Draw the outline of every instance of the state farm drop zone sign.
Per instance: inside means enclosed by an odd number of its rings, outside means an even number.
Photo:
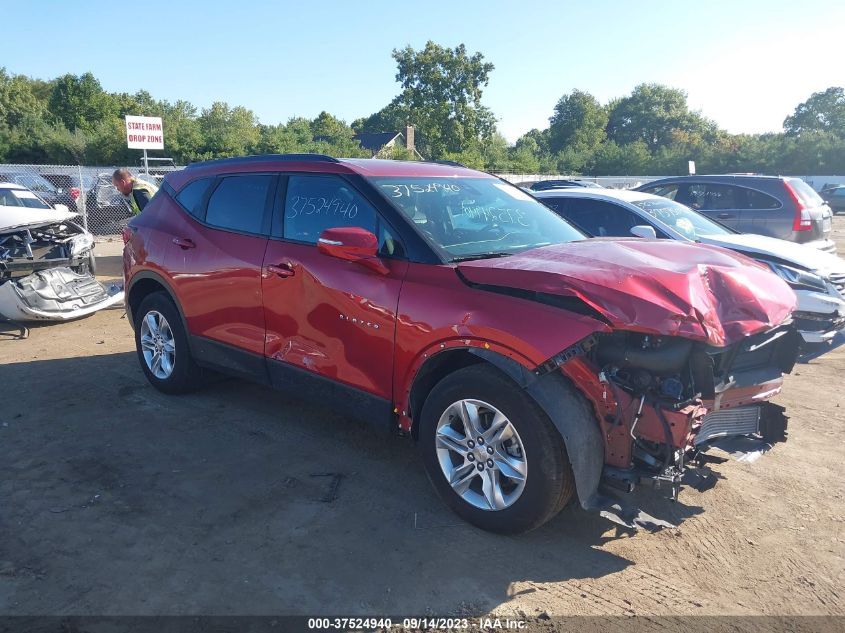
[[[164,149],[162,118],[158,117],[150,117],[127,115],[125,121],[128,148],[133,149]]]

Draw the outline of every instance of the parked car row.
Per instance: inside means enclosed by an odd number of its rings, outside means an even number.
[[[131,216],[131,211],[125,199],[113,186],[110,171],[93,175],[87,174],[77,174],[44,170],[39,174],[27,170],[6,168],[0,172],[0,182],[12,183],[28,188],[51,206],[58,204],[64,205],[70,212],[85,214],[84,223],[88,231],[96,235],[118,235]],[[155,183],[161,178],[153,173],[149,176],[139,176]]]
[[[770,402],[795,364],[803,338],[824,337],[839,321],[810,300],[841,305],[838,266],[825,250],[744,238],[675,201],[639,193],[613,194],[597,187],[538,194],[545,203],[560,197],[568,203],[556,213],[528,192],[490,175],[459,166],[433,163],[331,158],[317,155],[275,155],[202,162],[166,176],[157,195],[123,232],[127,314],[134,331],[139,362],[150,384],[166,393],[182,393],[200,387],[209,369],[235,375],[319,401],[383,429],[408,434],[417,441],[428,477],[447,504],[472,524],[498,532],[521,532],[545,523],[571,500],[627,526],[666,526],[619,495],[643,484],[664,485],[674,497],[690,469],[707,483],[711,451],[730,439],[743,438],[749,451],[786,439],[784,410]],[[825,213],[797,182],[774,179],[747,190],[772,199],[772,233],[781,232],[781,213],[790,216],[789,234],[813,243],[827,240]],[[633,213],[628,221],[609,216],[596,226],[593,211],[565,220],[569,201],[603,202]],[[683,189],[706,202],[717,196]],[[810,321],[820,314],[825,326],[816,330]]]

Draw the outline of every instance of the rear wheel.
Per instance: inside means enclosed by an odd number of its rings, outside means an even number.
[[[430,393],[423,407],[419,431],[420,448],[428,476],[438,493],[457,514],[482,529],[502,533],[519,533],[538,527],[556,515],[574,494],[574,481],[562,438],[540,407],[501,372],[489,365],[474,365],[457,371],[440,381]]]
[[[188,344],[187,335],[182,325],[182,320],[176,307],[168,296],[160,291],[149,295],[142,300],[136,314],[134,315],[136,348],[141,366],[149,382],[160,391],[171,394],[187,393],[197,388],[202,383],[202,369],[193,361]]]

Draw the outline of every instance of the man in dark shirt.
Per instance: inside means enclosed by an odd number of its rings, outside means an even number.
[[[137,179],[126,169],[118,169],[113,173],[112,182],[116,189],[125,197],[130,206],[133,215],[138,215],[158,190],[156,186],[143,180]]]

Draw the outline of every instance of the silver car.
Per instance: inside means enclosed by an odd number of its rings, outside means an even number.
[[[648,182],[636,190],[665,197],[685,205],[739,232],[757,234],[803,244],[832,253],[836,253],[836,245],[830,238],[833,214],[830,207],[809,185],[799,178],[791,177],[748,175],[705,175],[668,178]]]

